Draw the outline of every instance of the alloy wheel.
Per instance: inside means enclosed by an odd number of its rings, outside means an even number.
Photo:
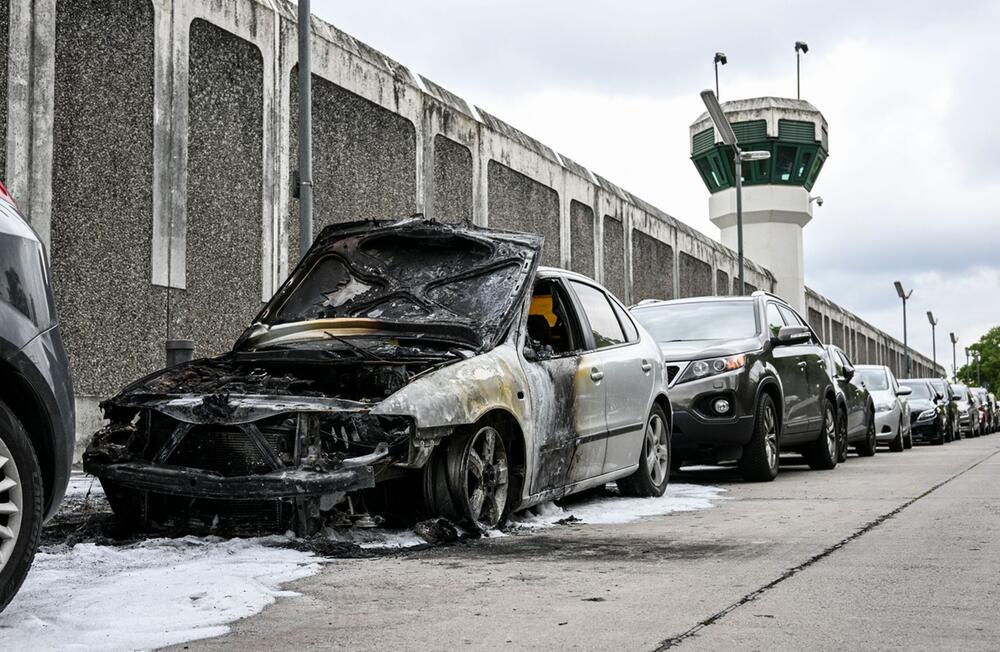
[[[482,527],[489,529],[498,525],[504,512],[507,500],[509,476],[507,452],[502,439],[496,429],[490,426],[484,426],[475,433],[467,449],[465,464],[465,477],[464,486],[469,515],[473,521]]]
[[[836,420],[832,410],[829,406],[826,408],[825,425],[825,432],[827,440],[828,451],[831,459],[836,460],[837,456],[838,437]]]
[[[23,494],[19,472],[12,454],[4,441],[0,437],[0,571],[4,568],[11,557],[21,529],[21,515],[23,511]]]
[[[768,465],[770,469],[775,470],[778,468],[779,456],[776,421],[773,409],[771,405],[765,405],[763,417],[764,425],[764,442]]]
[[[655,413],[650,416],[645,432],[644,453],[646,457],[647,470],[653,483],[657,487],[661,485],[669,472],[669,445],[667,440],[666,427],[661,417]]]

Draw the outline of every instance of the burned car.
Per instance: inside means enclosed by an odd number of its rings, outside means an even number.
[[[306,534],[333,519],[364,517],[373,486],[394,486],[387,499],[480,528],[496,528],[510,512],[615,480],[627,495],[662,495],[669,476],[670,418],[662,359],[656,344],[614,297],[590,279],[568,271],[538,267],[541,237],[470,226],[451,226],[418,217],[394,222],[357,222],[326,227],[286,281],[226,354],[173,366],[135,382],[102,405],[108,424],[95,435],[85,455],[85,469],[99,478],[119,519],[137,528],[241,532],[293,528]]]

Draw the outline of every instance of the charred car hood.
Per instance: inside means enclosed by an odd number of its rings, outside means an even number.
[[[671,342],[661,342],[659,345],[665,361],[685,361],[733,355],[761,349],[760,341],[756,337],[736,340],[721,339],[713,340],[698,340]]]
[[[285,337],[290,328],[303,328],[313,324],[335,330],[338,324],[375,331],[400,332],[458,340],[481,352],[494,347],[506,332],[528,290],[538,264],[539,253],[543,240],[540,236],[465,225],[447,225],[418,217],[394,222],[367,221],[327,226],[288,278],[233,348],[251,348],[279,337]]]

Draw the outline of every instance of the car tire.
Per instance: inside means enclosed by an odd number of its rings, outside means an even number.
[[[945,426],[943,424],[939,424],[937,430],[937,435],[935,439],[931,442],[934,445],[944,445],[947,441],[947,434]]]
[[[831,470],[837,466],[837,425],[836,410],[832,402],[828,400],[825,403],[823,420],[820,434],[810,445],[806,452],[806,460],[810,468],[814,470]]]
[[[9,604],[21,586],[33,561],[40,537],[43,515],[44,490],[39,463],[27,432],[14,414],[4,403],[0,401],[0,613]]]
[[[874,417],[869,417],[865,439],[856,445],[856,450],[859,456],[864,457],[870,457],[875,455],[877,451],[877,439],[876,435]]]
[[[897,428],[897,436],[889,443],[889,448],[891,452],[902,452],[905,448],[905,443],[902,428],[902,421],[901,418]]]
[[[671,467],[671,436],[669,423],[661,407],[654,404],[646,423],[643,435],[643,441],[639,457],[639,468],[631,475],[616,482],[621,494],[625,496],[644,497],[658,497],[663,495],[668,485]]]
[[[510,511],[513,484],[508,449],[508,442],[493,423],[480,423],[472,427],[454,434],[436,450],[424,473],[424,496],[429,511],[436,516],[442,516],[482,531],[494,529],[504,524]]]
[[[904,439],[904,447],[907,449],[913,449],[913,442],[912,429]]]
[[[772,481],[778,473],[780,454],[780,424],[774,402],[769,394],[763,392],[756,407],[753,431],[750,441],[744,446],[738,465],[743,478],[748,481],[761,482]]]
[[[847,415],[842,411],[838,411],[839,415],[837,428],[838,434],[837,462],[842,463],[846,461],[848,452],[847,431]]]

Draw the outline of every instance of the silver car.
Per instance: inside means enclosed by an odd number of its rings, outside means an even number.
[[[980,419],[978,406],[976,398],[966,384],[952,384],[951,388],[958,407],[960,432],[963,437],[978,437],[980,434]]]
[[[498,526],[510,512],[616,480],[624,495],[662,496],[669,477],[671,418],[660,348],[614,297],[593,280],[568,271],[537,267],[541,237],[468,226],[451,226],[416,218],[392,223],[361,222],[327,227],[288,279],[227,354],[169,368],[134,383],[104,405],[109,424],[96,435],[85,456],[85,468],[101,479],[116,514],[139,527],[171,527],[186,530],[241,531],[293,527],[309,532],[331,519],[355,518],[361,505],[420,503],[426,514],[447,516],[485,529]],[[365,492],[378,483],[386,492]]]
[[[875,406],[875,415],[876,437],[879,444],[887,444],[892,452],[899,452],[913,446],[910,420],[905,398],[912,391],[907,387],[900,386],[889,368],[881,365],[857,365],[855,369],[858,380],[870,393]]]

